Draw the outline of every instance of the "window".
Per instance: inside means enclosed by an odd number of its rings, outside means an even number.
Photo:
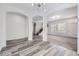
[[[51,24],[51,32],[57,32],[57,24]]]
[[[54,26],[55,28],[54,24],[52,25],[51,26],[51,32],[54,32]]]
[[[58,23],[56,24],[51,24],[51,32],[60,32],[64,33],[66,30],[65,31],[66,27],[66,23]]]
[[[65,32],[65,28],[66,30],[65,26],[66,27],[65,25],[67,24],[63,23],[59,23],[57,29],[58,27],[58,32]]]

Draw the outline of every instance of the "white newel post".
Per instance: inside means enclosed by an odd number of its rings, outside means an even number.
[[[32,17],[29,17],[29,33],[28,40],[31,41],[32,41],[32,37],[34,36],[32,36],[33,28],[32,21]]]
[[[43,41],[47,41],[47,20],[45,16],[43,16]]]

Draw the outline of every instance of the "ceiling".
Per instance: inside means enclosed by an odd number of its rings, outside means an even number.
[[[45,3],[44,8],[45,6],[45,12],[42,11],[44,10],[37,10],[34,6],[33,8],[32,3],[11,3],[7,4],[18,8],[29,12],[31,14],[35,16],[36,15],[41,15],[45,13],[45,15],[48,15],[52,12],[63,9],[76,6],[78,4],[74,3]]]
[[[58,18],[61,19],[69,17],[76,16],[76,12],[77,8],[76,9],[77,4],[75,3],[45,3],[45,5],[43,7],[45,8],[45,12],[43,9],[37,9],[36,7],[32,6],[32,3],[7,3],[7,5],[15,7],[28,12],[32,15],[35,16],[39,16],[46,15],[49,21],[58,20],[56,19],[51,19],[52,16],[60,15],[62,17]],[[6,5],[6,4],[5,3],[5,5]]]
[[[73,7],[65,9],[58,11],[54,12],[49,15],[48,16],[48,21],[52,21],[64,19],[69,18],[77,17],[77,7]],[[59,17],[54,17],[57,16]]]
[[[64,19],[72,18],[76,18],[77,16],[77,7],[68,7],[70,8],[66,8],[58,11],[52,12],[47,16],[47,20],[50,21],[54,21]],[[41,17],[39,17],[37,18],[34,19],[40,22],[42,22],[43,21]]]

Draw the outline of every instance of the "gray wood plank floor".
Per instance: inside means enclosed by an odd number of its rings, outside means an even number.
[[[12,46],[12,47],[10,46],[5,48],[4,50],[3,50],[0,52],[0,56],[79,56],[77,55],[76,51],[74,51],[60,46],[58,45],[51,44],[52,43],[47,41],[47,42],[45,42],[41,40],[33,40],[33,41],[28,41],[28,40],[25,42],[18,45]],[[8,49],[5,49],[8,48]],[[10,47],[11,47],[11,48]]]
[[[57,45],[59,45],[68,49],[72,49],[71,50],[77,51],[77,38],[72,38],[61,36],[48,35],[48,41],[49,41],[54,44]]]

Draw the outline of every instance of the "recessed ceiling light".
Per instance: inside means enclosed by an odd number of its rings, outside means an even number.
[[[32,3],[32,6],[34,6],[34,3]]]
[[[60,15],[56,15],[51,17],[53,19],[59,19],[60,17]]]

